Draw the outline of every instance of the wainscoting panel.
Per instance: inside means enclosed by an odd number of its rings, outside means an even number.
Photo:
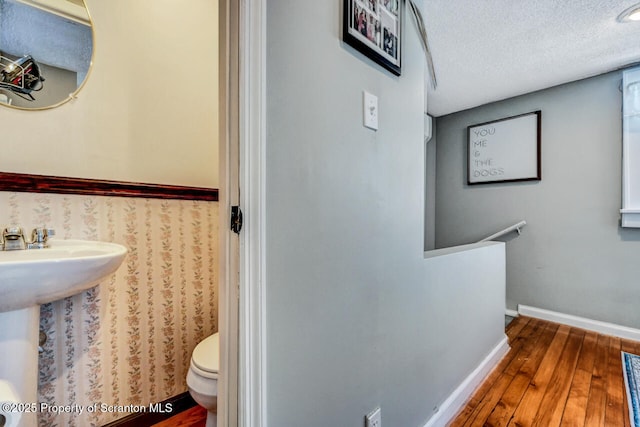
[[[119,243],[130,249],[127,257],[116,274],[91,290],[70,298],[42,306],[40,326],[48,338],[39,359],[39,401],[52,405],[77,405],[84,410],[67,413],[39,413],[39,426],[99,426],[128,415],[151,403],[159,402],[186,391],[186,376],[192,350],[200,340],[217,330],[217,294],[218,202],[25,193],[0,192],[0,206],[4,207],[0,224],[22,225],[28,232],[35,227],[55,228],[57,235],[53,238],[99,240]],[[98,404],[98,410],[90,412],[86,409]]]

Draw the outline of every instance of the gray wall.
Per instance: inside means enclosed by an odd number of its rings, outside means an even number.
[[[324,2],[275,0],[267,2],[267,24],[266,277],[268,423],[278,427],[363,427],[365,414],[381,405],[383,426],[422,427],[440,404],[503,337],[504,273],[498,252],[465,253],[427,260],[423,258],[425,193],[423,124],[424,98],[423,54],[411,23],[405,29],[402,77],[393,76],[341,42],[341,1]],[[362,91],[366,89],[379,97],[379,130],[375,132],[362,127]]]
[[[640,230],[620,229],[619,224],[619,210],[621,206],[621,112],[620,71],[438,118],[437,130],[436,246],[443,247],[474,241],[525,218],[528,224],[520,238],[510,237],[507,246],[507,307],[513,309],[522,304],[620,324],[640,329],[640,313],[637,303],[640,299],[639,276]],[[466,126],[527,112],[542,110],[542,182],[498,184],[466,186]]]

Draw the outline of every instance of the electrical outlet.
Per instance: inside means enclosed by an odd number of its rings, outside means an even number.
[[[374,410],[374,411],[370,413],[366,416],[366,420],[365,427],[382,427],[381,422],[381,408],[379,407]]]

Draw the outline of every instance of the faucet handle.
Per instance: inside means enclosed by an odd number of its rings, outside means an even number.
[[[46,244],[48,240],[48,237],[55,235],[55,230],[51,229],[43,228],[35,228],[32,233],[32,243],[41,243]]]
[[[23,235],[22,228],[18,226],[9,226],[4,229],[3,233],[3,237],[6,239],[17,239],[24,236]]]

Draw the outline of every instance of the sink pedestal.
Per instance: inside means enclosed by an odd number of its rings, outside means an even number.
[[[127,250],[124,246],[113,243],[73,240],[49,241],[49,247],[44,249],[0,251],[0,379],[11,383],[22,403],[34,405],[38,410],[38,349],[40,305],[75,295],[97,285],[102,280],[114,273],[125,258]],[[19,427],[37,427],[37,413],[23,412]],[[53,402],[54,405],[64,405],[71,402]],[[0,427],[4,423],[0,417]]]
[[[13,386],[18,394],[21,402],[26,403],[38,403],[37,389],[38,381],[38,353],[40,306],[34,306],[28,308],[0,313],[0,379],[9,381]],[[33,427],[37,426],[37,413],[23,413],[21,419],[20,426]]]

